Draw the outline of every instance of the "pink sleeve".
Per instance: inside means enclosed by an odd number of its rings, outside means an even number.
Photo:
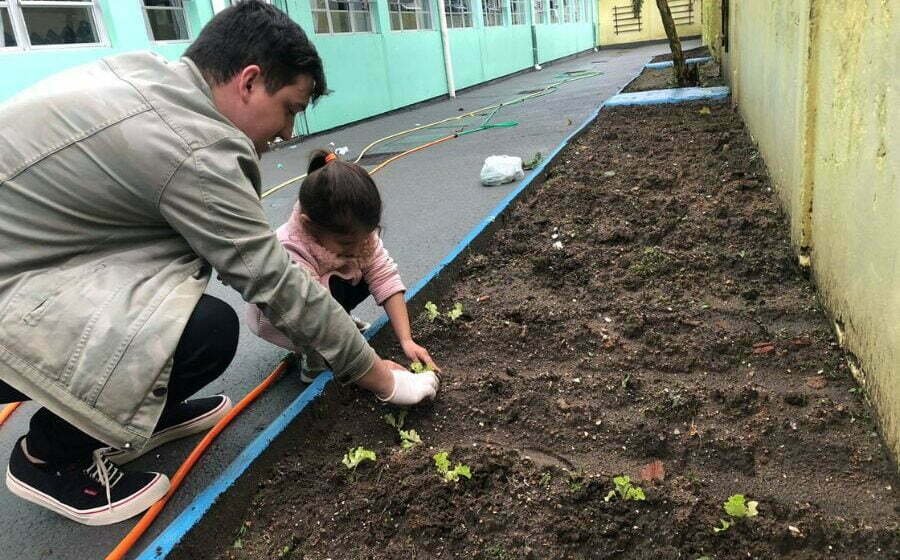
[[[400,277],[397,265],[387,252],[380,238],[376,236],[377,244],[371,260],[363,271],[364,278],[368,285],[370,292],[378,305],[380,305],[391,296],[406,289]]]
[[[293,352],[297,352],[295,345],[291,342],[289,338],[280,331],[275,328],[271,323],[263,314],[255,304],[246,304],[245,309],[244,318],[247,325],[250,330],[259,337],[267,341],[280,347]]]

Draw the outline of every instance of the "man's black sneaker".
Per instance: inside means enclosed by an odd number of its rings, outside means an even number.
[[[169,479],[163,474],[151,472],[123,472],[103,456],[103,450],[95,450],[92,458],[80,463],[63,465],[45,462],[36,464],[29,460],[24,436],[18,440],[11,454],[6,476],[6,485],[13,494],[85,525],[108,525],[128,519],[146,510],[166,494],[169,488]]]
[[[199,398],[186,401],[174,407],[162,417],[156,429],[146,445],[140,449],[112,450],[106,453],[106,457],[117,465],[123,465],[164,444],[175,440],[209,430],[223,417],[229,412],[232,407],[231,399],[225,395],[216,395],[211,397]]]

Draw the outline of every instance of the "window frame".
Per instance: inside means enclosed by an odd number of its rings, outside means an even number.
[[[185,0],[174,0],[180,4],[180,8],[158,7],[147,7],[144,0],[138,0],[141,7],[148,38],[152,44],[164,45],[171,44],[182,44],[192,42],[195,38],[187,12],[187,8],[185,5]],[[155,39],[148,14],[148,10],[161,11],[174,11],[181,10],[183,15],[188,36],[186,39],[174,39],[159,40]]]
[[[475,27],[474,14],[471,0],[457,0],[465,5],[466,9],[465,11],[457,12],[450,11],[452,5],[452,0],[446,0],[444,4],[445,8],[444,11],[447,22],[448,29],[471,29]],[[452,16],[463,16],[463,21],[467,21],[468,25],[457,26],[452,23]]]
[[[401,6],[404,0],[388,0],[388,26],[391,32],[407,32],[430,31],[435,31],[435,26],[433,4],[432,0],[414,0],[417,9],[411,12],[395,11],[391,9],[393,5]],[[402,14],[407,14],[411,13],[416,15],[417,28],[404,28]],[[429,21],[429,27],[417,27],[420,20],[420,14],[427,14]],[[396,29],[393,26],[392,14],[400,14],[401,29]],[[418,9],[421,5],[426,9]]]
[[[531,0],[533,12],[533,25],[541,25],[546,24],[547,16],[547,0]]]
[[[323,0],[325,3],[325,9],[318,8],[316,5],[316,0],[310,0],[309,5],[313,22],[313,32],[315,35],[332,36],[343,36],[353,34],[366,34],[377,33],[375,12],[377,11],[377,0]],[[351,30],[335,32],[332,17],[332,12],[345,12],[349,15],[349,19]],[[367,6],[367,10],[363,12],[359,10],[332,10],[331,2],[357,3],[362,3]],[[367,13],[370,29],[366,30],[356,30],[353,15],[356,13]],[[316,29],[316,13],[325,13],[328,22],[329,30],[326,32],[321,32]],[[376,10],[372,9],[376,6]]]
[[[510,26],[526,25],[528,24],[529,0],[508,0],[509,16]],[[514,15],[520,16],[521,20],[518,24],[515,20]],[[513,12],[513,6],[518,6],[518,12]]]
[[[506,25],[506,14],[507,10],[505,0],[481,0],[481,7],[482,23],[485,28],[489,28],[502,27]],[[489,14],[487,10],[489,3],[494,4],[499,8],[499,12],[492,12]],[[491,21],[494,23],[488,23],[488,16],[491,15]]]
[[[73,0],[69,1],[57,0],[1,0],[0,5],[7,10],[16,44],[15,46],[6,46],[0,47],[0,54],[15,52],[43,51],[58,49],[64,50],[94,48],[108,48],[110,45],[104,22],[99,0]],[[31,39],[25,19],[23,8],[45,8],[52,7],[72,8],[79,7],[88,9],[91,17],[91,21],[97,41],[89,43],[62,43],[42,45],[33,45]]]

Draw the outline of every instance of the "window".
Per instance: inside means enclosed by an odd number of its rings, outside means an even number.
[[[5,48],[15,47],[18,45],[9,12],[8,2],[0,1],[0,49]]]
[[[457,28],[472,27],[472,16],[470,4],[470,0],[445,0],[445,12],[447,20],[447,26],[450,28]]]
[[[482,0],[482,9],[485,26],[502,26],[504,23],[504,11],[503,0]]]
[[[367,0],[311,0],[315,32],[320,34],[337,33],[372,32],[372,22],[369,4]]]
[[[557,24],[561,22],[560,13],[560,4],[561,0],[548,0],[549,6],[549,19],[548,23],[553,24]]]
[[[389,9],[391,25],[391,30],[426,30],[431,28],[430,0],[389,0]]]
[[[183,0],[143,0],[145,15],[149,33],[153,41],[186,41],[190,39],[190,34],[187,22]]]
[[[577,11],[578,7],[575,0],[562,0],[563,4],[563,21],[566,23],[573,23],[578,21],[577,16]]]
[[[545,4],[546,0],[533,0],[534,4],[534,24],[541,24],[546,23],[546,9]]]
[[[100,18],[97,12],[96,0],[0,0],[0,48],[23,48],[70,45],[96,45],[101,44]]]
[[[510,5],[511,25],[523,25],[527,23],[527,18],[526,14],[528,7],[526,0],[510,0]]]

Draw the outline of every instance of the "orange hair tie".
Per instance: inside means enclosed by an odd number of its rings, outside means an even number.
[[[336,155],[333,153],[328,153],[325,157],[325,163],[327,164],[337,159]]]

